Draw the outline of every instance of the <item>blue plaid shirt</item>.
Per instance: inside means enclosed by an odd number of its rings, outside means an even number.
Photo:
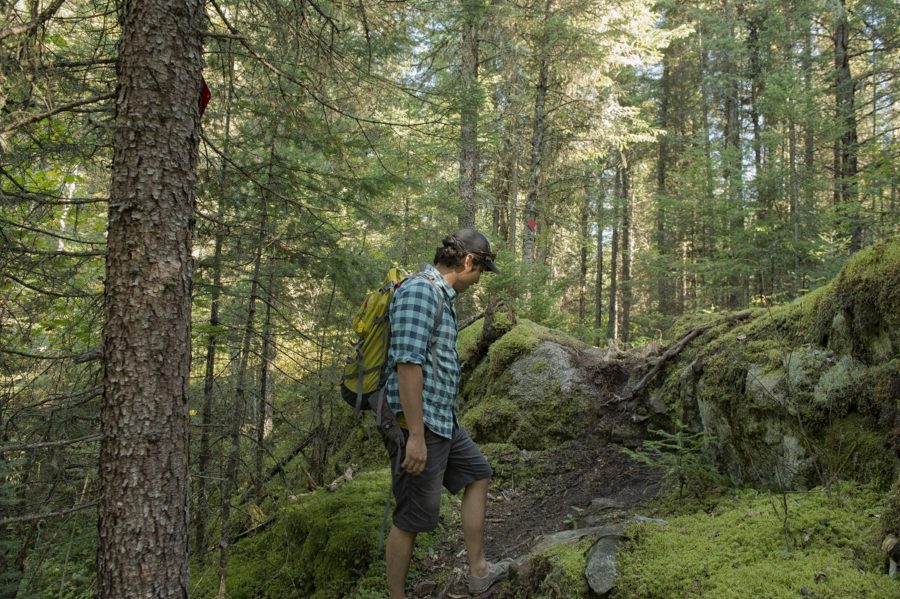
[[[435,288],[431,283],[418,277],[404,281],[395,292],[390,308],[391,335],[388,356],[389,375],[386,385],[386,396],[394,412],[399,414],[402,410],[399,395],[399,385],[396,365],[401,363],[422,365],[423,371],[423,414],[425,426],[438,435],[450,439],[453,434],[460,376],[460,364],[457,349],[457,331],[456,316],[453,304],[457,294],[433,265],[426,264],[422,271],[430,275],[443,295],[444,303],[442,318],[434,335],[436,364],[432,364],[430,345],[438,303]]]

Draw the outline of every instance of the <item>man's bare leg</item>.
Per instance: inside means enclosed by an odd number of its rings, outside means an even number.
[[[405,599],[405,585],[417,533],[402,530],[392,525],[386,546],[386,560],[387,578],[389,594],[391,599]]]
[[[488,564],[485,557],[483,536],[484,532],[487,495],[490,481],[489,477],[471,483],[466,487],[461,507],[462,526],[466,547],[470,574],[477,576],[485,576],[488,571]]]

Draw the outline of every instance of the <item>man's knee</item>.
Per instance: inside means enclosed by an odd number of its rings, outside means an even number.
[[[472,482],[468,484],[465,488],[466,493],[472,491],[476,491],[474,492],[485,490],[485,491],[489,488],[491,481],[491,477],[485,477]]]

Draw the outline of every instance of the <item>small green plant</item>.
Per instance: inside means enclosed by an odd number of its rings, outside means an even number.
[[[677,422],[675,432],[649,429],[654,438],[645,440],[638,452],[624,447],[623,451],[633,459],[655,467],[664,469],[664,482],[669,489],[673,490],[677,489],[677,498],[683,498],[686,492],[696,499],[702,498],[712,489],[724,483],[723,477],[704,456],[704,449],[713,442],[713,437],[705,432],[690,433],[683,423]]]

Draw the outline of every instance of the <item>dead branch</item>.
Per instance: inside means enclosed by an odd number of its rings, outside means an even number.
[[[94,501],[77,505],[74,507],[54,512],[48,512],[40,514],[33,514],[17,517],[8,518],[0,520],[0,527],[11,524],[28,522],[38,520],[42,520],[67,515],[76,512],[85,510],[97,506],[97,502]]]
[[[80,443],[97,441],[103,438],[103,434],[95,434],[72,439],[70,439],[48,442],[43,442],[27,444],[9,444],[0,446],[0,453],[15,451],[24,451],[42,448],[55,447]]]
[[[359,469],[359,466],[355,464],[351,464],[342,475],[330,483],[326,487],[329,492],[335,492],[340,484],[344,482],[348,482],[352,480]]]
[[[692,329],[676,343],[668,348],[656,362],[649,372],[629,391],[622,396],[621,401],[627,401],[640,394],[659,372],[663,370],[665,366],[681,353],[690,342],[707,331],[723,324],[733,324],[750,318],[753,313],[749,311],[744,311],[703,326]]]
[[[116,96],[115,92],[110,92],[89,98],[79,100],[58,106],[51,110],[22,119],[11,124],[0,130],[0,134],[4,134],[45,119],[60,113],[85,105],[115,98]]]

